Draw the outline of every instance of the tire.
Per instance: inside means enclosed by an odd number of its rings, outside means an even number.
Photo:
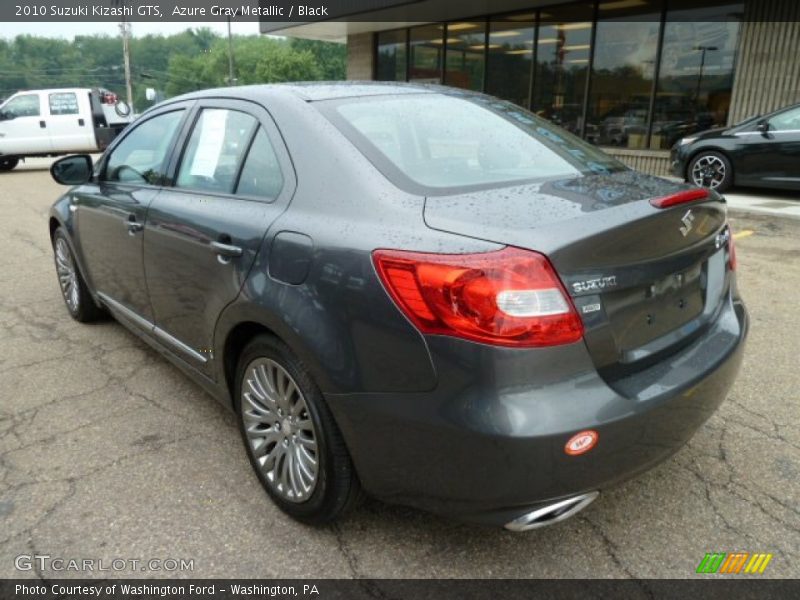
[[[70,316],[77,321],[84,323],[95,321],[101,318],[105,315],[104,311],[96,305],[81,273],[63,228],[59,227],[55,232],[53,238],[54,259],[63,299]]]
[[[272,336],[264,334],[256,337],[245,347],[239,359],[235,383],[235,405],[240,431],[249,460],[259,480],[271,498],[282,511],[295,519],[310,525],[322,525],[336,520],[353,508],[361,499],[361,487],[344,441],[318,387],[306,367],[283,342]],[[311,448],[310,438],[316,446]]]
[[[724,192],[732,186],[734,178],[733,167],[728,157],[718,151],[701,151],[691,160],[687,169],[687,181],[696,185],[709,188],[719,192]]]
[[[0,172],[5,172],[13,170],[19,163],[19,158],[7,158],[9,157],[4,158],[0,157]]]
[[[130,106],[125,101],[119,100],[114,106],[116,114],[120,117],[125,118],[129,116],[131,112]]]

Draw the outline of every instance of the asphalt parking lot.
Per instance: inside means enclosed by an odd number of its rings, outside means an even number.
[[[752,316],[752,328],[742,373],[721,409],[676,456],[647,474],[603,494],[597,502],[578,517],[551,528],[522,534],[465,526],[412,510],[369,501],[343,523],[323,529],[306,528],[285,517],[267,500],[246,459],[233,416],[148,347],[113,321],[87,326],[71,321],[63,305],[53,267],[46,217],[48,208],[62,189],[51,180],[44,161],[33,161],[13,172],[0,174],[0,577],[79,576],[83,573],[14,569],[16,556],[34,554],[80,559],[193,559],[194,571],[174,574],[186,577],[520,577],[691,577],[706,552],[767,552],[775,554],[763,577],[800,577],[800,219],[735,214],[740,285]],[[158,576],[164,573],[123,571],[96,576]]]

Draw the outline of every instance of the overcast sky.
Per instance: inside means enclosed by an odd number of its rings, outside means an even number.
[[[57,37],[72,39],[76,35],[90,35],[97,34],[118,35],[118,29],[116,24],[99,22],[72,23],[42,22],[33,22],[29,23],[3,23],[0,27],[0,37],[7,38],[12,38],[20,34],[28,34],[46,37]],[[227,34],[227,22],[214,22],[181,23],[171,22],[132,22],[132,32],[134,36],[141,36],[149,34],[160,34],[167,35],[180,32],[190,28],[196,28],[207,27],[221,34]],[[233,34],[259,34],[258,22],[233,22],[232,27]]]

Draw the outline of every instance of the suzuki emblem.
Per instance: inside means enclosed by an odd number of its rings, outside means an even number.
[[[681,220],[684,225],[683,227],[680,227],[680,231],[683,236],[684,237],[688,236],[692,228],[693,224],[695,218],[691,210],[688,210]]]

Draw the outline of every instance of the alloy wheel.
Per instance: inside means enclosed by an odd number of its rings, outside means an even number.
[[[251,362],[246,368],[241,393],[241,414],[249,448],[270,489],[285,500],[296,503],[304,502],[312,495],[318,481],[319,465],[318,437],[303,393],[287,370],[275,361],[267,358],[260,358]]]
[[[65,302],[72,313],[76,313],[79,307],[80,297],[76,267],[67,243],[63,238],[58,237],[55,246],[55,256],[57,272],[61,289]]]
[[[724,181],[727,173],[727,168],[724,161],[720,157],[712,155],[705,155],[696,160],[692,168],[692,180],[694,184],[703,187],[709,187],[716,190]]]

